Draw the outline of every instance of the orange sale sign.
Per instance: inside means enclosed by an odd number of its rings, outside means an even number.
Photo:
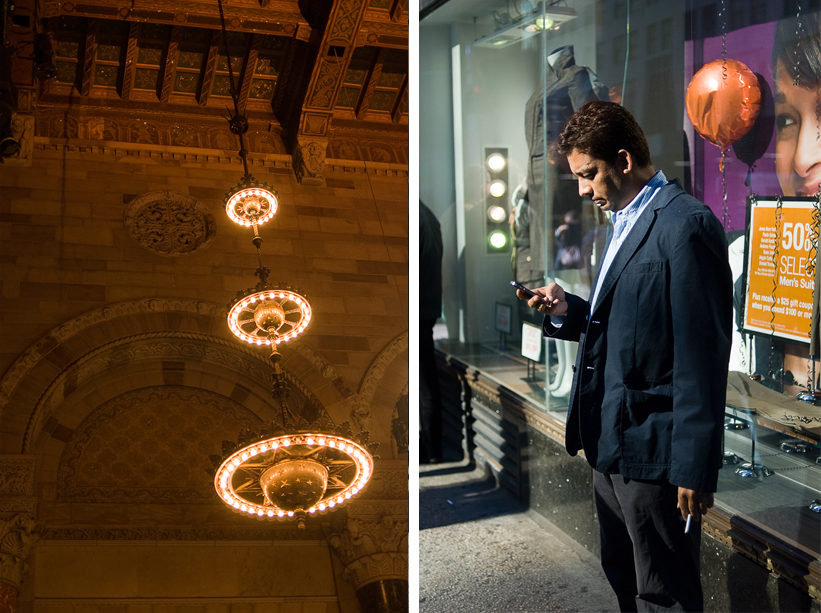
[[[776,336],[803,343],[809,343],[812,311],[814,280],[810,258],[813,199],[784,199],[780,203],[775,199],[760,199],[752,203],[747,247],[747,285],[744,327],[746,331]]]

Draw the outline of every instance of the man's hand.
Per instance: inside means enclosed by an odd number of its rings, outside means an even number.
[[[522,300],[526,300],[529,307],[533,308],[541,313],[558,316],[567,314],[568,306],[564,290],[557,283],[551,283],[544,287],[538,288],[531,290],[538,295],[532,298],[520,290],[517,290],[517,297]]]
[[[678,487],[678,507],[684,520],[687,519],[688,514],[691,514],[696,521],[700,521],[702,515],[706,514],[708,509],[714,506],[714,495],[710,493],[699,492],[694,490]]]

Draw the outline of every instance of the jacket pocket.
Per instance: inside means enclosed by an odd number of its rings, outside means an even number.
[[[663,262],[660,260],[651,260],[647,261],[644,261],[628,264],[623,270],[622,274],[640,274],[657,273],[663,271]]]
[[[642,390],[624,388],[622,419],[622,456],[625,461],[634,464],[668,465],[670,461],[673,420],[673,407],[672,386],[665,385]]]

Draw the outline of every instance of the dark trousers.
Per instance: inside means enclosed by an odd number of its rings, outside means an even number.
[[[433,331],[436,320],[420,320],[420,342],[419,351],[420,373],[420,461],[441,460],[442,456],[442,420],[441,397],[438,373],[435,361]]]
[[[602,567],[617,596],[622,611],[676,611],[703,612],[703,595],[700,580],[699,552],[701,525],[693,521],[689,533],[684,533],[685,524],[677,507],[677,487],[665,481],[641,481],[628,479],[616,474],[608,476],[594,470],[594,491],[601,531]]]

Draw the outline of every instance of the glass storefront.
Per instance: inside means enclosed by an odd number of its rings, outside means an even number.
[[[811,341],[821,199],[821,75],[818,0],[681,0],[564,0],[546,3],[523,0],[451,0],[422,6],[420,26],[420,198],[440,219],[445,247],[443,266],[444,306],[436,333],[438,347],[561,421],[566,413],[577,345],[540,337],[541,317],[516,298],[511,281],[535,288],[555,280],[571,293],[588,297],[611,228],[608,216],[579,194],[576,180],[555,148],[556,137],[571,113],[590,100],[601,99],[623,103],[644,127],[654,166],[710,207],[726,230],[735,285],[734,300],[736,318],[727,397],[724,469],[720,471],[717,505],[730,515],[741,515],[817,557],[821,548],[818,509],[810,508],[821,495],[819,362]],[[733,141],[722,151],[712,140]]]

